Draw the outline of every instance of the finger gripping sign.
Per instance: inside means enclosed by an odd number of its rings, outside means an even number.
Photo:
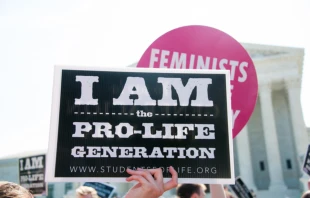
[[[229,72],[217,70],[211,71],[183,70],[140,69],[134,68],[118,69],[95,68],[55,67],[52,114],[47,165],[47,181],[61,181],[65,182],[74,181],[123,182],[129,176],[126,172],[127,168],[134,170],[138,168],[149,169],[161,168],[165,179],[171,178],[168,167],[173,166],[178,173],[180,183],[188,182],[215,183],[234,183],[234,174],[231,126],[231,114],[229,82]]]
[[[146,50],[138,62],[137,67],[148,68],[184,69],[195,69],[199,70],[203,69],[214,70],[230,70],[231,87],[230,85],[232,97],[233,137],[236,137],[248,121],[254,109],[256,103],[258,91],[258,85],[256,71],[252,59],[240,43],[227,34],[219,30],[210,27],[194,25],[181,27],[170,31],[164,34],[154,41]]]

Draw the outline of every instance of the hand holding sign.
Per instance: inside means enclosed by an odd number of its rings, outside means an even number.
[[[129,190],[129,191],[125,196],[125,198],[142,198],[146,197],[151,198],[157,198],[163,194],[166,191],[176,187],[178,183],[177,180],[177,173],[171,165],[169,168],[169,172],[170,172],[172,176],[171,180],[165,183],[163,182],[163,178],[162,169],[158,168],[159,169],[147,169],[149,170],[138,169],[137,171],[129,169],[127,169],[127,172],[132,175],[130,177],[125,180],[130,181],[135,181],[140,182],[133,187]]]

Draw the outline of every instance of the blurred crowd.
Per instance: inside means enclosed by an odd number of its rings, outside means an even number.
[[[178,184],[178,176],[176,172],[173,167],[169,167],[169,171],[171,174],[171,179],[165,183],[163,179],[162,169],[149,169],[145,170],[143,169],[133,170],[127,169],[127,173],[131,175],[126,179],[128,183],[129,182],[134,181],[137,183],[122,197],[120,197],[115,193],[106,197],[99,196],[97,191],[93,188],[88,186],[79,186],[75,191],[75,198],[163,198],[162,195],[167,191],[176,188],[175,198],[206,198],[206,193],[207,187],[203,184]],[[0,181],[0,198],[35,198],[28,190],[21,186],[15,183],[4,181]],[[209,184],[210,196],[212,198],[239,198],[229,191],[228,186],[224,186],[220,184]],[[309,190],[303,193],[302,198],[310,198],[310,185],[308,186]]]

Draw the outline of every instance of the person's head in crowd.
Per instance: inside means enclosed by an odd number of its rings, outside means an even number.
[[[0,198],[33,198],[33,196],[28,190],[21,186],[17,184],[10,182],[4,181],[0,181]]]
[[[80,187],[76,189],[76,198],[99,198],[99,197],[96,190],[94,188],[86,186],[80,186]]]
[[[177,190],[177,194],[178,198],[204,198],[206,194],[205,195],[206,186],[202,184],[182,184],[178,186]]]
[[[304,192],[302,196],[300,197],[303,198],[310,198],[310,190],[309,190],[305,192]]]

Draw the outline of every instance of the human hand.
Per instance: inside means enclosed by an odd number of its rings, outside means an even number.
[[[135,170],[127,169],[127,173],[131,175],[131,176],[126,179],[126,181],[137,181],[138,183],[130,189],[124,198],[157,198],[163,194],[166,191],[176,187],[178,183],[177,180],[178,178],[177,173],[171,165],[169,168],[169,172],[171,173],[172,177],[168,182],[164,183],[163,180],[162,168],[154,169],[145,169],[147,170],[141,169]]]

